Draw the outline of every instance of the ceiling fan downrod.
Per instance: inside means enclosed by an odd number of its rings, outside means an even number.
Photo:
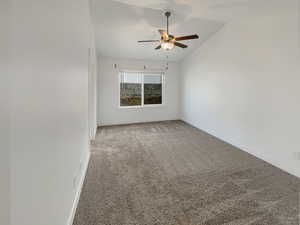
[[[167,34],[169,34],[169,17],[171,16],[171,12],[170,11],[166,11],[168,12],[165,12],[165,16],[167,17]]]

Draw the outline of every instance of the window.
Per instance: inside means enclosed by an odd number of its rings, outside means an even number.
[[[140,107],[147,106],[162,105],[163,101],[163,78],[164,78],[162,73],[149,73],[127,72],[120,72],[120,107]]]
[[[150,75],[146,74],[144,76],[144,104],[147,105],[158,104],[162,104],[162,75],[148,74]]]
[[[142,77],[140,74],[136,73],[121,73],[120,86],[120,106],[141,106],[142,102]]]

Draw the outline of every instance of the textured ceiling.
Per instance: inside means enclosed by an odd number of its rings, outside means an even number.
[[[284,0],[270,0],[266,1],[256,0],[91,0],[91,5],[92,17],[96,32],[96,44],[99,55],[123,58],[145,59],[156,60],[165,60],[167,55],[170,61],[179,61],[197,48],[205,41],[222,28],[226,23],[243,15],[251,13],[253,9],[257,10],[268,7],[271,4],[281,4]],[[158,29],[164,29],[166,25],[166,20],[163,13],[169,9],[172,13],[170,20],[170,33],[176,36],[195,34],[199,35],[200,39],[196,40],[182,41],[189,46],[187,49],[175,48],[172,51],[154,50],[158,43],[137,43],[138,40],[159,39]]]

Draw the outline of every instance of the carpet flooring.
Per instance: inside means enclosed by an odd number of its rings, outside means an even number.
[[[74,225],[299,225],[299,179],[280,170],[267,163],[205,133],[181,121],[167,121],[161,122],[103,127],[98,129],[97,137],[92,146],[92,154],[85,182],[74,221]]]

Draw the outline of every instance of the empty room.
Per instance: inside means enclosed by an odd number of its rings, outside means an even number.
[[[300,207],[300,0],[42,0],[2,0],[1,5],[1,88],[0,225],[300,225]]]

